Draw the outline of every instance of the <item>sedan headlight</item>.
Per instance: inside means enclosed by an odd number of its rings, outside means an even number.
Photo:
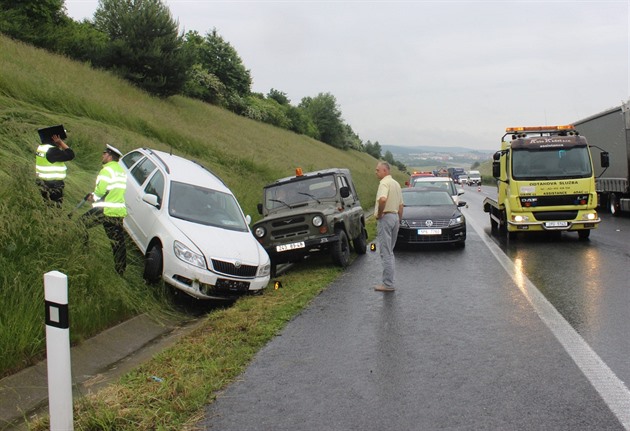
[[[315,227],[319,227],[322,226],[323,222],[323,218],[320,216],[318,215],[313,217],[312,222]]]
[[[265,236],[266,232],[265,228],[260,226],[254,230],[254,234],[257,238],[261,238]]]
[[[271,274],[270,273],[271,266],[270,262],[267,262],[267,263],[258,267],[257,276],[258,277],[265,277]]]
[[[203,256],[193,251],[189,248],[183,244],[178,241],[174,241],[174,247],[173,245],[175,255],[181,260],[189,264],[205,269],[206,265],[205,260]]]
[[[458,217],[451,219],[449,225],[452,226],[459,225],[463,223],[464,221],[464,217],[462,216],[458,216]]]
[[[400,222],[400,226],[407,228],[409,228],[410,227],[408,221],[406,219],[402,219]]]

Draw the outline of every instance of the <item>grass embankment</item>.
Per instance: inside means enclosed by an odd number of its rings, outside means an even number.
[[[220,176],[236,195],[245,212],[259,219],[255,211],[264,184],[291,174],[298,165],[306,171],[331,167],[349,167],[365,209],[371,206],[378,181],[374,174],[375,160],[367,154],[354,151],[340,151],[315,140],[234,115],[222,109],[181,97],[154,99],[112,75],[0,36],[0,182],[0,265],[2,272],[0,291],[0,377],[41,360],[45,351],[43,274],[54,269],[68,275],[71,341],[75,344],[120,321],[142,312],[158,317],[171,311],[166,296],[143,285],[141,254],[130,245],[128,269],[123,279],[115,275],[110,247],[101,227],[90,230],[90,247],[83,246],[83,232],[67,215],[85,194],[91,191],[100,165],[100,153],[107,142],[125,151],[142,146],[165,150],[199,161]],[[338,268],[304,266],[286,276],[284,290],[241,299],[230,309],[210,314],[206,330],[190,338],[186,347],[179,347],[122,380],[105,398],[92,401],[77,414],[88,424],[77,429],[141,429],[145,418],[155,421],[145,429],[155,429],[158,423],[164,424],[163,429],[177,429],[196,408],[212,397],[210,392],[238,374],[254,352],[338,274]],[[45,207],[34,183],[34,151],[38,143],[37,128],[63,123],[68,132],[68,140],[78,157],[69,164],[64,206],[61,210]],[[143,378],[148,372],[168,377],[163,392],[150,402]],[[204,383],[198,391],[186,383],[196,371]],[[131,410],[133,418],[110,426],[107,418],[124,417]],[[401,184],[406,178],[402,173],[394,173]],[[161,362],[172,365],[174,369],[162,369]],[[161,404],[157,413],[155,403]]]

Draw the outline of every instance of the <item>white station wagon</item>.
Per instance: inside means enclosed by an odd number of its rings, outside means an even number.
[[[246,293],[260,291],[267,286],[270,278],[270,261],[269,256],[250,231],[249,225],[251,217],[245,217],[234,195],[222,181],[198,163],[165,152],[143,148],[128,152],[121,160],[121,164],[128,174],[126,197],[128,214],[124,221],[125,230],[145,256],[144,278],[150,283],[156,283],[162,278],[165,282],[196,298],[203,299],[232,299]]]

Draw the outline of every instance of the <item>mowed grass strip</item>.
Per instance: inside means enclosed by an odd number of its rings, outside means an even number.
[[[179,341],[176,345],[157,355],[153,359],[96,393],[80,398],[74,403],[75,430],[191,430],[203,414],[203,407],[212,401],[218,391],[225,387],[244,371],[256,353],[267,343],[342,272],[342,268],[332,267],[328,258],[324,257],[293,267],[288,273],[277,278],[282,284],[282,288],[275,290],[271,282],[264,294],[241,298],[228,308],[210,313],[199,327]],[[38,417],[29,424],[31,430],[46,430],[49,425],[47,417]]]

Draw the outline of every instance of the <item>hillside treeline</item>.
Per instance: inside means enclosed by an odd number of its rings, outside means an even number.
[[[225,108],[239,115],[308,136],[340,149],[353,149],[365,152],[378,159],[384,159],[406,172],[405,165],[395,160],[390,152],[382,154],[379,142],[364,142],[342,118],[342,113],[334,95],[322,92],[312,97],[305,97],[295,106],[285,92],[272,88],[266,95],[252,92],[252,76],[235,49],[213,28],[203,35],[195,31],[179,32],[179,23],[174,20],[168,7],[162,0],[100,0],[92,20],[75,21],[67,15],[64,0],[0,0],[2,11],[0,18],[0,31],[8,36],[89,64],[93,67],[111,71],[151,94],[160,97],[182,95]]]

